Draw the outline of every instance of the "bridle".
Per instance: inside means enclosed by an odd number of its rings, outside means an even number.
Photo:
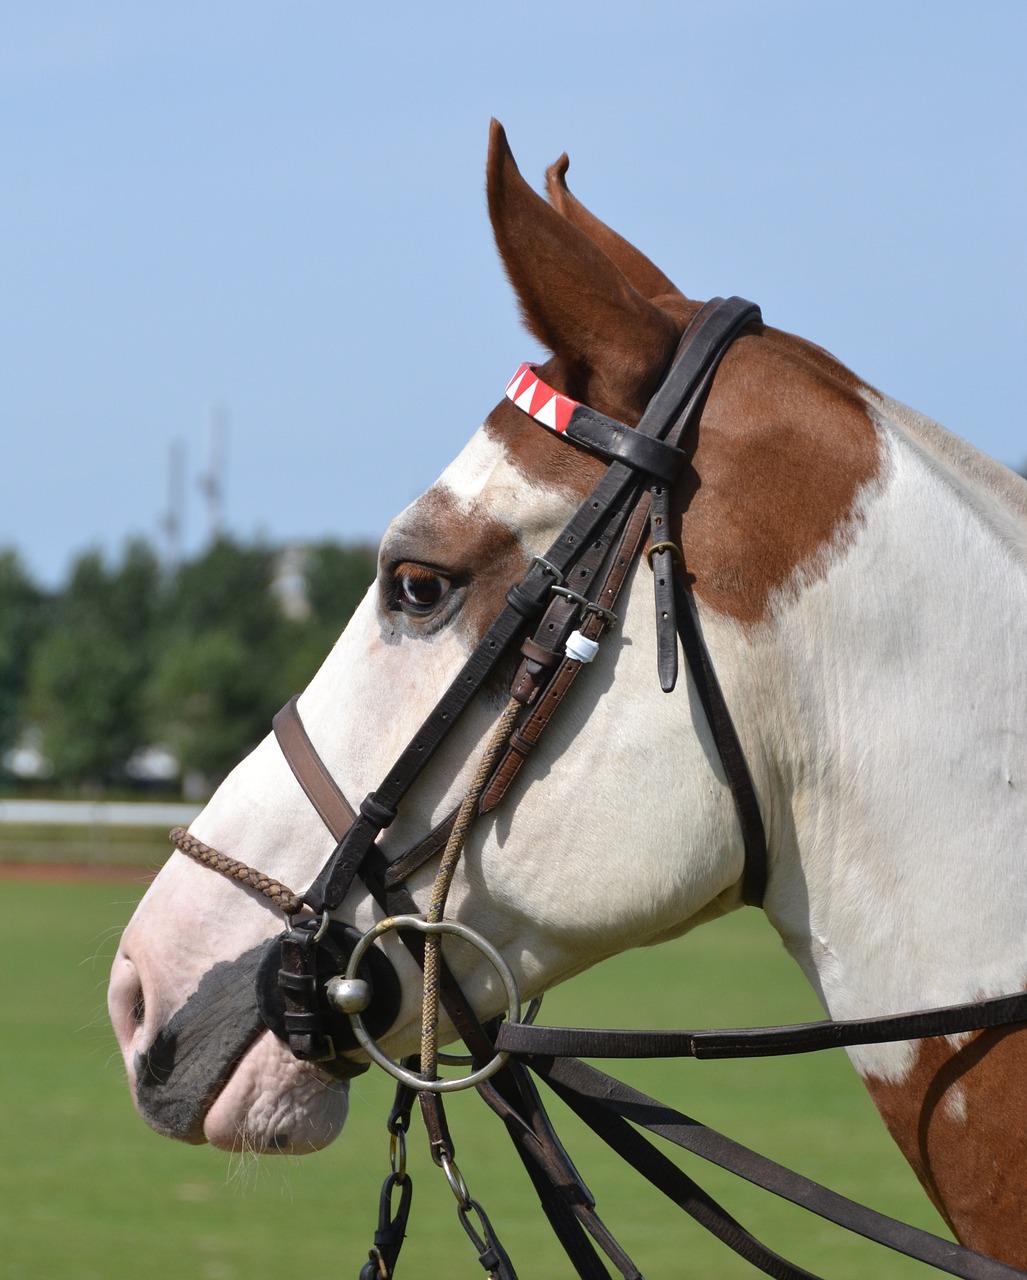
[[[432,1153],[456,1195],[459,1217],[489,1275],[512,1280],[516,1274],[483,1209],[471,1196],[459,1171],[442,1104],[443,1093],[472,1085],[503,1121],[561,1244],[582,1280],[609,1280],[601,1254],[626,1278],[640,1273],[598,1216],[592,1197],[552,1128],[531,1074],[539,1077],[617,1152],[702,1225],[766,1274],[794,1280],[811,1275],[765,1247],[643,1136],[646,1129],[860,1234],[968,1280],[996,1280],[1026,1273],[874,1212],[789,1171],[580,1061],[579,1057],[758,1056],[957,1033],[1027,1021],[1027,993],[887,1018],[732,1031],[603,1031],[534,1026],[534,1008],[522,1018],[516,983],[503,957],[480,934],[443,917],[448,881],[473,818],[495,809],[615,618],[619,595],[648,538],[656,604],[658,674],[664,691],[674,689],[680,643],[727,779],[745,847],[742,901],[761,905],[768,875],[767,845],[755,789],[681,573],[683,554],[672,535],[670,498],[721,358],[744,328],[761,323],[759,308],[741,298],[707,302],[688,326],[662,382],[634,430],[551,389],[525,364],[507,387],[507,398],[539,423],[608,463],[606,472],[544,556],[536,556],[457,676],[380,784],[354,811],[307,736],[294,699],[275,717],[274,732],[291,770],[337,844],[307,891],[301,896],[178,829],[171,836],[183,853],[262,892],[284,910],[290,926],[265,952],[257,982],[261,1015],[297,1056],[345,1078],[367,1068],[342,1056],[360,1046],[399,1081],[390,1121],[390,1171],[382,1188],[378,1232],[360,1280],[390,1280],[412,1202],[404,1146],[415,1096],[420,1105]],[[417,844],[389,861],[376,842],[435,753],[519,641],[520,659],[509,697],[463,803]],[[426,973],[421,1054],[395,1064],[376,1045],[399,1011],[399,980],[375,940],[393,930]],[[438,940],[455,933],[480,951],[499,974],[507,995],[506,1019],[482,1025],[446,965]],[[436,1069],[435,1026],[439,1001],[469,1050],[470,1075],[440,1081]],[[331,919],[359,877],[385,915],[365,934]],[[422,914],[404,882],[441,854],[429,909]]]

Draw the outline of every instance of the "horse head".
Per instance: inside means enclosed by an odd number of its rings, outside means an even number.
[[[1019,880],[1000,903],[980,886],[981,857],[960,858],[968,814],[980,817],[999,872],[1010,884],[1023,820],[1023,737],[1003,727],[1003,709],[1025,684],[1009,642],[1024,614],[1027,501],[1017,480],[927,422],[876,393],[820,348],[757,323],[747,323],[702,392],[702,426],[677,442],[686,459],[666,494],[666,544],[684,553],[677,575],[692,604],[758,798],[770,863],[764,907],[833,1016],[852,1017],[945,1003],[1023,984],[1027,959],[1009,908],[1026,897]],[[613,625],[497,806],[472,824],[448,893],[446,915],[491,943],[529,997],[628,947],[658,943],[741,904],[746,848],[727,771],[691,672],[668,694],[655,673],[660,628],[645,555],[627,571]],[[511,689],[540,646],[503,653],[390,814],[365,805],[480,646],[516,586],[537,566],[603,477],[609,461],[539,425],[516,384],[433,485],[390,524],[380,547],[377,578],[296,707],[298,722],[333,784],[375,828],[384,871],[442,828],[465,795]],[[152,1127],[181,1140],[264,1151],[307,1152],[335,1139],[346,1117],[347,1079],[367,1058],[355,1041],[326,1063],[299,1060],[260,1012],[254,986],[285,926],[269,898],[173,853],[127,927],[113,969],[110,1006],[137,1107]],[[637,249],[597,219],[566,188],[566,156],[547,173],[548,203],[524,183],[499,125],[492,125],[487,200],[497,247],[530,331],[552,354],[531,375],[555,403],[587,406],[597,418],[637,427],[665,376],[683,334],[701,310]],[[273,734],[233,770],[191,828],[190,838],[300,889],[316,880],[342,834],[326,828]],[[852,1056],[911,1158],[923,1160],[915,1123],[931,1084],[910,1045],[858,1050]],[[394,931],[375,943],[389,962],[392,1004],[376,1035],[393,1059],[417,1050],[422,1000],[421,969]],[[508,1000],[496,968],[473,946],[447,952],[454,976],[480,1020],[503,1012]],[[360,878],[327,915],[363,935],[385,912]],[[406,892],[425,910],[437,859],[426,856],[405,878]],[[971,916],[973,965],[954,962],[949,938]],[[971,637],[987,656],[972,691],[965,686],[964,654]],[[945,1125],[973,1103],[969,1086],[947,1112]],[[956,618],[941,579],[964,594]]]

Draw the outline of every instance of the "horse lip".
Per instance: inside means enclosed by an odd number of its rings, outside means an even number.
[[[258,1013],[254,997],[254,978],[263,946],[257,946],[232,961],[218,962],[203,976],[196,990],[156,1034],[149,1047],[135,1055],[135,1102],[140,1113],[150,1126],[164,1135],[195,1144],[206,1142],[203,1130],[205,1117],[250,1047],[266,1029]]]

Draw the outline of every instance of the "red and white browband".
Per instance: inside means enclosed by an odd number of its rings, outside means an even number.
[[[575,410],[581,407],[578,402],[556,391],[540,380],[532,364],[522,363],[508,385],[505,394],[513,403],[542,425],[559,434],[565,431]]]
[[[522,363],[506,388],[505,395],[519,409],[562,439],[583,447],[594,455],[623,462],[652,479],[670,483],[677,474],[685,457],[680,450],[603,414],[549,386],[539,378],[534,365]]]

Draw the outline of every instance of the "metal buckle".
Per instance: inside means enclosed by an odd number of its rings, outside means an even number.
[[[617,615],[611,610],[592,602],[588,602],[583,611],[586,614],[590,613],[594,614],[602,620],[607,626],[612,627],[617,623]]]
[[[651,571],[653,567],[653,558],[654,554],[668,551],[672,554],[672,559],[683,565],[683,557],[680,548],[674,543],[670,541],[664,541],[651,545],[646,552],[646,559]]]
[[[587,608],[590,604],[587,598],[583,595],[563,585],[555,584],[550,588],[552,594],[558,595],[576,604],[582,609]]]
[[[578,605],[584,615],[593,614],[603,620],[605,624],[612,627],[617,621],[617,614],[596,603],[589,600],[583,595],[565,586],[554,584],[550,589],[551,593],[561,596]]]
[[[549,576],[553,577],[558,585],[564,583],[564,578],[558,569],[542,556],[535,555],[531,558],[529,569],[537,565]]]

